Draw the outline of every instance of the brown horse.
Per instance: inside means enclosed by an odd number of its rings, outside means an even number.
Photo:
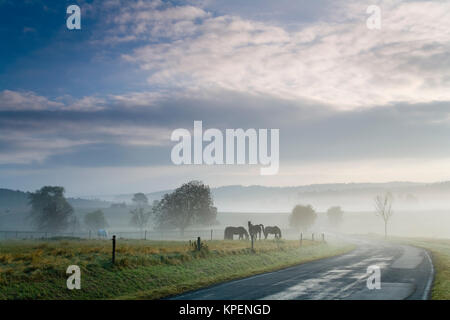
[[[266,240],[269,234],[274,234],[276,239],[282,238],[281,237],[281,231],[279,227],[277,226],[266,226],[263,231]]]
[[[241,227],[234,227],[228,226],[230,227],[226,227],[224,233],[224,239],[227,240],[233,240],[233,236],[235,235],[239,235],[239,240],[241,240],[245,238],[247,240],[249,239],[249,235],[247,231],[244,227],[240,226]]]
[[[248,222],[248,226],[250,237],[255,237],[255,240],[257,237],[259,233],[259,239],[261,239],[261,233],[265,232],[264,231],[264,227],[262,224],[254,225],[249,221]]]

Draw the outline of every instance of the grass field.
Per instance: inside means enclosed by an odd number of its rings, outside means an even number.
[[[427,249],[431,252],[433,263],[435,270],[435,277],[432,290],[432,300],[450,300],[450,239],[407,238],[406,239],[400,238],[394,238],[396,242],[400,242],[420,247]]]
[[[71,240],[37,241],[19,241],[0,242],[0,299],[156,299],[220,282],[278,269],[296,264],[343,253],[352,249],[350,245],[334,245],[318,242],[304,241],[301,250],[297,241],[256,241],[255,252],[251,252],[248,241],[208,241],[205,248],[197,252],[186,242],[170,242],[119,240],[117,245],[116,264],[111,265],[111,241]],[[66,286],[66,270],[69,265],[78,265],[81,269],[81,290],[68,290]]]

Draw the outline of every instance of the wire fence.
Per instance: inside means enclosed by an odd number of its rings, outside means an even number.
[[[224,228],[215,228],[213,229],[188,229],[183,232],[176,230],[144,230],[140,231],[118,230],[110,229],[106,234],[92,231],[58,232],[32,231],[10,230],[0,230],[0,240],[38,240],[79,239],[110,239],[114,235],[119,239],[150,240],[160,241],[169,240],[187,240],[199,238],[206,240],[224,240]],[[286,239],[295,240],[303,239],[304,240],[325,240],[325,233],[315,231],[313,232],[300,232],[294,229],[282,229],[282,238]],[[269,235],[267,239],[272,239],[274,235]],[[263,233],[260,239],[264,239]],[[234,238],[237,239],[237,234]]]

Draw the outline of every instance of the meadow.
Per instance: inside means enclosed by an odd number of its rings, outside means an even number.
[[[201,251],[196,251],[187,241],[154,241],[117,239],[116,264],[111,263],[111,240],[101,240],[54,239],[56,240],[20,240],[0,242],[0,299],[155,299],[169,296],[221,282],[279,269],[297,264],[344,253],[354,248],[350,245],[334,244],[317,241],[304,240],[300,249],[298,241],[282,240],[265,240],[256,242],[254,252],[249,247],[249,241],[227,241],[217,240],[207,241]],[[66,286],[67,275],[66,270],[69,265],[78,265],[81,270],[81,290],[69,290]]]

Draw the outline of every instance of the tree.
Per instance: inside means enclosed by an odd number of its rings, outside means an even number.
[[[30,216],[32,220],[37,227],[37,229],[42,231],[57,232],[67,229],[73,223],[74,219],[73,208],[67,201],[64,196],[65,191],[63,187],[55,186],[43,186],[41,189],[29,194],[29,204],[31,207],[31,211]]]
[[[149,220],[150,216],[151,213],[147,211],[142,207],[138,207],[134,209],[133,208],[130,212],[131,216],[130,224],[140,229],[141,233],[147,225]]]
[[[291,215],[289,217],[289,224],[291,227],[296,228],[300,230],[305,231],[311,227],[314,223],[317,217],[315,210],[313,209],[311,205],[303,206],[305,205],[296,205],[292,211]]]
[[[209,186],[206,185],[199,181],[192,181],[182,185],[173,192],[169,194],[165,194],[162,199],[153,205],[153,212],[157,223],[160,228],[178,228],[184,235],[184,230],[189,226],[194,224],[210,225],[216,223],[217,212],[217,208],[213,206],[213,202]]]
[[[90,230],[94,231],[108,227],[108,224],[106,219],[102,210],[97,210],[92,212],[88,213],[84,216],[84,223],[88,228]]]
[[[329,221],[333,226],[337,227],[342,223],[343,217],[343,212],[340,206],[333,206],[335,207],[330,207],[327,211],[327,216]]]
[[[376,215],[383,219],[385,230],[385,240],[387,237],[387,228],[388,222],[392,216],[393,214],[392,208],[393,198],[392,194],[389,192],[387,192],[383,195],[377,195],[375,198],[375,210]]]
[[[143,193],[137,193],[133,196],[132,200],[134,204],[138,207],[144,207],[148,206],[148,200],[147,196]]]
[[[147,196],[143,193],[135,193],[132,199],[133,204],[134,202],[135,208],[129,211],[131,215],[130,224],[138,228],[139,228],[142,232],[147,225],[151,214],[151,212],[146,211],[145,208],[148,207],[148,200]]]
[[[81,228],[80,223],[78,218],[74,213],[69,220],[69,230],[71,230],[73,234],[74,233],[81,230]]]

